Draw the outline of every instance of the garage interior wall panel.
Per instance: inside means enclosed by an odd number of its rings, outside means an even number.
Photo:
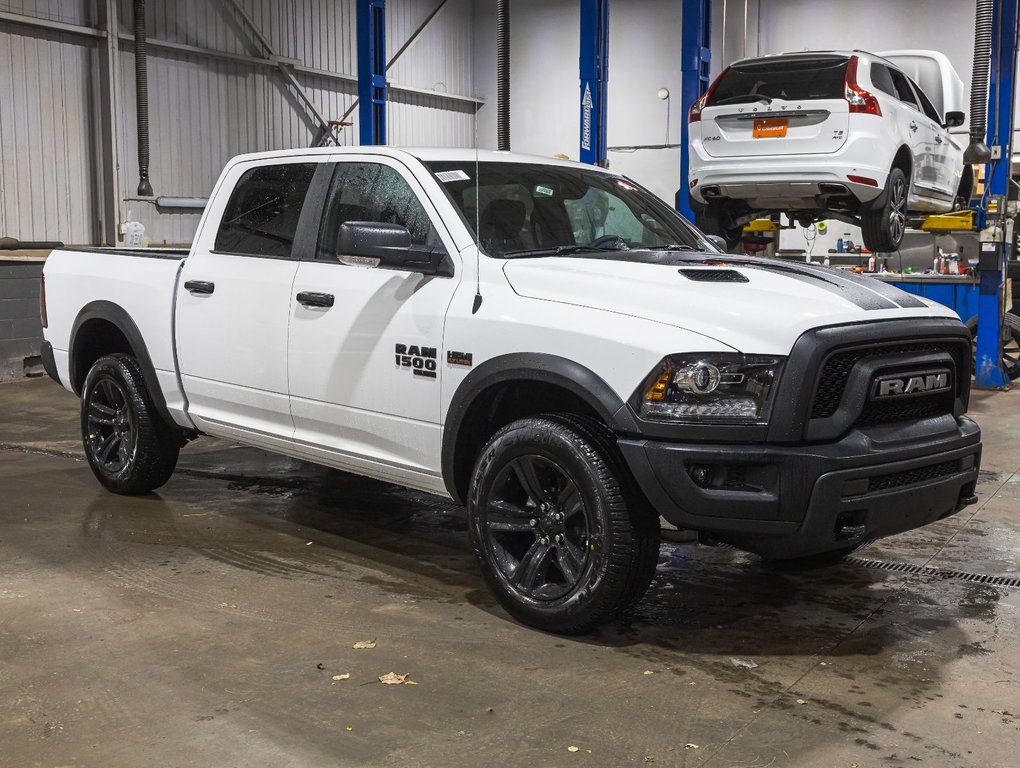
[[[311,114],[276,69],[150,47],[149,64],[151,179],[155,196],[206,197],[225,162],[238,153],[311,146],[322,135]],[[279,56],[296,60],[305,67],[357,77],[355,1],[307,0],[242,0],[242,6]],[[468,96],[473,91],[470,64],[471,0],[451,0],[390,71],[388,80],[402,85]],[[150,2],[149,37],[236,54],[262,55],[251,31],[223,2]],[[474,109],[428,95],[392,93],[388,112],[390,144],[474,145]],[[133,47],[124,44],[121,56],[121,184],[125,197],[131,197],[138,186]],[[126,200],[124,214],[143,223],[153,244],[190,242],[201,216],[197,211],[159,211],[150,202]],[[295,75],[310,99],[327,119],[340,119],[356,101],[356,82],[299,71]],[[390,57],[411,36],[439,0],[397,0],[387,4],[387,46]],[[131,29],[132,0],[121,0],[121,29]],[[341,130],[341,144],[357,144],[357,125]],[[357,122],[357,108],[346,119]]]
[[[91,243],[96,235],[92,133],[93,95],[93,69],[96,60],[95,41],[78,36],[37,29],[25,35],[25,27],[0,23],[0,236],[29,240],[59,239],[71,243]],[[68,3],[52,3],[50,17],[63,21],[80,19],[66,10]],[[25,14],[37,8],[17,8],[10,10]]]
[[[75,244],[96,243],[98,236],[98,53],[99,39],[0,22],[0,73],[11,73],[0,79],[0,235],[24,239],[56,239]],[[155,196],[207,197],[225,161],[239,153],[311,146],[322,133],[307,108],[275,68],[192,52],[149,46],[150,176]],[[241,5],[278,55],[324,73],[295,72],[308,97],[328,120],[346,117],[356,123],[340,133],[341,144],[357,144],[356,0],[241,0]],[[439,93],[473,96],[472,0],[450,0],[387,74],[391,83]],[[153,244],[190,242],[201,214],[190,210],[158,210],[152,201],[136,199],[138,173],[133,44],[120,41],[118,105],[119,177],[122,195],[121,220],[141,220]],[[224,0],[147,0],[147,35],[152,39],[241,56],[263,55],[252,32]],[[387,111],[390,144],[473,146],[475,142],[474,106],[426,94],[394,91]],[[96,25],[96,0],[0,0],[1,11],[85,26]],[[391,58],[438,5],[440,0],[391,0],[387,4],[387,51]],[[133,30],[133,0],[118,0],[121,35]]]

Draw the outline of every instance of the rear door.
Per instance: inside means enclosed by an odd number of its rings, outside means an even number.
[[[896,95],[902,107],[898,110],[899,134],[907,138],[913,158],[913,168],[911,176],[911,185],[914,193],[929,196],[938,191],[939,187],[937,164],[935,158],[935,136],[930,119],[923,113],[912,84],[905,74],[893,67],[888,67]]]
[[[788,155],[833,153],[846,143],[849,121],[849,105],[845,98],[845,79],[848,57],[835,55],[794,55],[755,60],[733,64],[714,86],[701,113],[704,148],[709,155],[721,158],[760,155]]]
[[[287,334],[293,282],[297,268],[292,252],[303,204],[319,158],[290,158],[267,164],[265,160],[235,165],[225,178],[208,214],[210,224],[202,229],[180,277],[175,318],[179,370],[188,400],[188,411],[198,427],[210,433],[254,439],[261,437],[289,438],[293,430],[287,387]]]
[[[932,184],[942,196],[954,199],[959,186],[961,167],[958,159],[960,147],[943,125],[943,118],[918,84],[911,80],[921,110],[928,122],[933,139],[932,150]]]

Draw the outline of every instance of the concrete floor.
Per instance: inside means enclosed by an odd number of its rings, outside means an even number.
[[[633,616],[590,637],[569,639],[539,633],[511,622],[490,597],[470,555],[462,510],[425,495],[207,439],[186,448],[171,483],[149,498],[121,498],[102,491],[82,458],[77,435],[77,401],[46,379],[0,385],[0,766],[27,766],[437,766],[812,766],[1018,766],[1020,746],[1020,590],[845,564],[815,573],[777,573],[735,550],[663,544],[657,580]],[[863,558],[1020,577],[1020,395],[1019,391],[975,394],[972,411],[986,431],[980,505],[933,526],[869,546]],[[387,672],[407,673],[417,686],[378,684]],[[376,641],[375,649],[352,649],[362,639]]]

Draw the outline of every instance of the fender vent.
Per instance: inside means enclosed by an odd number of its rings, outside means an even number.
[[[744,283],[750,282],[748,278],[736,270],[712,268],[710,269],[697,269],[686,268],[678,270],[680,274],[693,281],[702,282],[721,282]]]

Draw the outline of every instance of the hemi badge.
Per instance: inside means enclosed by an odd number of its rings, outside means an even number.
[[[447,364],[471,367],[473,364],[473,357],[472,353],[468,353],[452,351],[447,351]]]

